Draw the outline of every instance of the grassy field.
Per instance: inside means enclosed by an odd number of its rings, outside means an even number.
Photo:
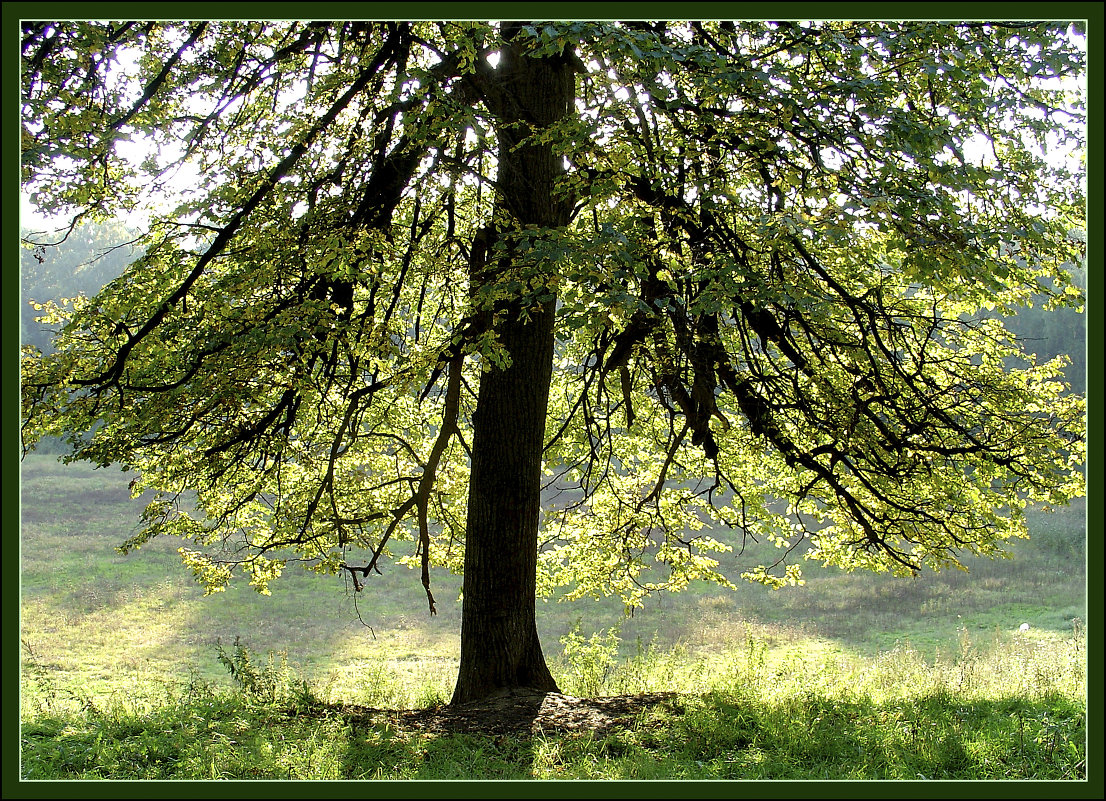
[[[626,620],[618,599],[541,604],[538,625],[562,690],[581,697],[666,691],[682,693],[674,703],[655,706],[616,731],[527,737],[431,734],[348,713],[353,706],[395,709],[440,705],[451,694],[458,650],[458,577],[434,576],[440,614],[430,618],[416,572],[394,567],[357,597],[340,580],[292,573],[274,584],[272,597],[258,596],[245,586],[204,598],[176,557],[177,542],[154,542],[125,557],[113,550],[133,529],[141,506],[127,497],[126,476],[31,456],[22,470],[22,774],[24,778],[970,778],[1077,779],[1085,774],[1084,532],[1080,508],[1033,519],[1032,540],[1013,544],[1014,559],[972,561],[970,573],[927,574],[913,580],[812,570],[804,587],[773,591],[747,584],[732,592],[697,584],[681,595],[658,597]],[[764,559],[748,552],[732,571]]]

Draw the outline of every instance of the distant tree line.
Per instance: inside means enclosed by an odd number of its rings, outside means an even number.
[[[67,229],[40,231],[21,228],[22,248],[20,262],[21,290],[19,304],[21,345],[34,347],[46,353],[53,351],[52,341],[57,327],[37,320],[43,313],[40,307],[48,302],[61,303],[65,299],[81,296],[93,297],[109,282],[121,275],[125,267],[141,255],[139,250],[128,243],[136,238],[137,233],[119,221],[80,224],[67,233]],[[67,450],[64,443],[51,437],[43,440],[36,449],[41,453],[60,454]]]
[[[1039,362],[1063,355],[1069,358],[1071,363],[1065,370],[1065,376],[1073,391],[1083,393],[1086,388],[1086,319],[1084,314],[1074,309],[1066,307],[1047,309],[1039,302],[1030,307],[1024,308],[1014,316],[1006,319],[1006,327],[1021,340],[1025,351],[1036,355]],[[1086,291],[1086,272],[1084,267],[1073,267],[1071,271],[1074,284]]]
[[[92,298],[110,281],[122,274],[123,270],[140,255],[139,250],[129,244],[138,234],[119,221],[80,224],[66,235],[66,230],[41,232],[22,229],[20,320],[21,343],[48,352],[52,350],[53,327],[36,321],[43,313],[33,305],[85,295]]]

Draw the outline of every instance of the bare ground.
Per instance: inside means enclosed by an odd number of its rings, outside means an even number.
[[[664,706],[678,712],[682,709],[676,693],[653,693],[595,698],[578,698],[558,693],[539,693],[523,690],[510,690],[480,701],[456,707],[447,706],[416,710],[383,710],[357,706],[343,706],[341,712],[353,719],[372,724],[389,723],[402,731],[418,731],[437,734],[465,733],[530,735],[546,733],[570,733],[588,731],[600,733],[628,725],[641,713],[656,706]]]

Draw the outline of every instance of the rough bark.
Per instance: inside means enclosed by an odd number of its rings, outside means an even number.
[[[555,692],[557,686],[545,663],[536,628],[535,597],[542,452],[553,359],[555,302],[546,298],[540,306],[523,298],[498,307],[496,330],[511,359],[510,367],[483,372],[473,422],[473,437],[467,525],[459,677],[451,704],[464,704],[513,687]],[[504,24],[505,45],[496,73],[483,86],[486,101],[500,121],[497,131],[499,151],[497,219],[505,212],[511,226],[562,227],[569,221],[569,204],[554,197],[553,182],[562,169],[560,157],[547,145],[517,145],[524,136],[565,116],[572,109],[574,78],[569,62],[560,57],[536,59],[525,56],[514,39],[520,24]],[[497,273],[514,265],[509,227],[493,235],[509,246],[506,256],[473,276],[475,282],[494,281]]]

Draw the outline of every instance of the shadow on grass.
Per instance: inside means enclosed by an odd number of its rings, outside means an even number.
[[[680,764],[695,764],[706,772],[701,778],[772,779],[1079,779],[1085,777],[1085,716],[1082,708],[1064,696],[1054,695],[1034,700],[1014,697],[968,701],[945,692],[877,703],[865,697],[849,700],[808,693],[774,704],[744,704],[714,693],[702,698],[700,704],[674,723],[670,753]]]
[[[23,778],[202,779],[779,779],[1038,779],[1073,780],[1085,778],[1085,714],[1082,706],[1061,695],[966,700],[940,692],[879,703],[864,697],[847,700],[809,693],[776,701],[714,693],[698,696],[672,696],[645,704],[618,725],[555,727],[543,700],[535,701],[532,730],[479,731],[479,716],[469,716],[463,727],[431,725],[445,710],[395,711],[358,709],[315,703],[281,707],[252,705],[227,694],[202,695],[145,711],[89,708],[73,714],[41,717],[24,725],[21,738]],[[579,717],[580,707],[599,701],[563,700],[554,715]]]

